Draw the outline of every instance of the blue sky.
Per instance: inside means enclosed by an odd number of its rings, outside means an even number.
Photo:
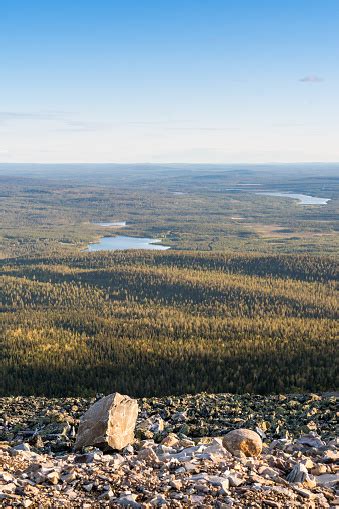
[[[156,0],[66,0],[0,0],[0,161],[7,162],[248,162],[339,161],[339,0]]]

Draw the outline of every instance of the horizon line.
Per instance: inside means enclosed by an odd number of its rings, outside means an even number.
[[[95,161],[87,162],[80,161],[74,162],[35,162],[9,161],[0,161],[0,165],[9,165],[13,164],[22,165],[66,165],[64,164],[73,165],[90,165],[94,164],[103,165],[175,165],[211,165],[215,166],[228,165],[268,165],[266,164],[275,165],[283,165],[296,164],[300,165],[309,164],[339,164],[339,160],[335,161],[313,161],[272,161],[250,162],[222,162],[218,163],[212,162],[183,162],[179,161],[173,162],[160,161],[154,162],[143,161],[139,162],[116,162],[112,161],[102,162]]]

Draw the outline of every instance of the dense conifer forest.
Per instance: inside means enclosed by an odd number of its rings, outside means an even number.
[[[337,304],[335,283],[336,264],[333,258],[298,255],[278,255],[274,256],[132,251],[126,252],[80,254],[55,257],[21,258],[3,261],[2,308],[3,394],[88,395],[116,390],[137,396],[198,392],[257,392],[261,393],[329,390],[335,388],[337,332],[336,321]]]

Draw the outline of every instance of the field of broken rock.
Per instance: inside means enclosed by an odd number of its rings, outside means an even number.
[[[338,504],[335,489],[338,478],[336,463],[338,456],[335,428],[337,416],[337,395],[333,393],[262,396],[260,395],[204,394],[140,399],[134,442],[118,451],[87,446],[75,451],[74,446],[81,416],[100,398],[64,398],[60,399],[9,397],[0,399],[1,467],[1,503],[6,507],[120,507],[147,508],[158,507],[181,508],[196,507],[220,509],[250,507],[303,508],[334,507]],[[250,430],[262,439],[262,453],[230,450],[227,440],[228,432],[242,428]]]

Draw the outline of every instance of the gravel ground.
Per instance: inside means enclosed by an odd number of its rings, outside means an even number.
[[[180,397],[150,398],[139,400],[139,412],[135,443],[119,452],[87,448],[76,454],[73,449],[79,418],[97,398],[64,398],[52,399],[29,397],[0,398],[0,500],[3,507],[137,507],[141,508],[162,507],[186,508],[271,507],[337,507],[339,503],[336,492],[338,451],[336,434],[337,414],[337,394],[318,394],[261,396],[253,395],[209,394],[187,395]],[[257,458],[233,455],[223,447],[222,438],[226,433],[237,428],[247,428],[258,432],[263,441],[263,453]]]

